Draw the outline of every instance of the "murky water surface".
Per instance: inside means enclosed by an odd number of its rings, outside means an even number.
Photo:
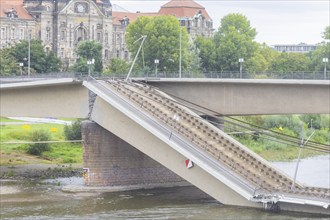
[[[0,218],[3,219],[112,219],[153,219],[157,220],[170,219],[266,219],[274,220],[301,219],[327,219],[329,218],[296,213],[271,213],[260,210],[224,206],[194,187],[179,187],[145,190],[138,190],[126,192],[106,193],[65,193],[60,190],[62,185],[73,184],[82,184],[82,178],[65,178],[53,181],[41,182],[38,183],[34,182],[2,181],[0,193]],[[329,174],[329,156],[322,156],[316,158],[303,160],[298,172],[305,175],[298,175],[300,181],[311,185],[315,185],[315,178],[319,186],[329,186],[329,177],[324,174]],[[282,168],[287,171],[289,175],[293,175],[288,167],[294,171],[295,163],[275,163],[276,167]],[[308,164],[308,168],[305,173],[304,163]],[[312,175],[311,178],[301,178],[307,175]],[[326,170],[318,174],[316,170]],[[311,171],[314,166],[314,172]],[[310,164],[311,160],[315,161]]]

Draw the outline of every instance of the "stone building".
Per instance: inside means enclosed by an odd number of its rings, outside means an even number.
[[[133,13],[125,11],[113,11],[110,0],[0,0],[0,48],[8,47],[22,40],[37,39],[42,41],[46,51],[52,50],[62,61],[64,65],[64,69],[75,62],[77,58],[75,51],[79,42],[83,40],[94,40],[99,42],[102,46],[103,63],[107,64],[111,58],[115,57],[130,60],[129,53],[126,46],[125,40],[126,28],[129,23],[134,21],[140,16],[148,16],[173,15],[177,17],[182,26],[186,27],[188,32],[193,40],[198,34],[207,37],[212,36],[213,28],[212,20],[203,7],[192,0],[172,0],[162,6],[158,12],[146,13],[137,12]]]

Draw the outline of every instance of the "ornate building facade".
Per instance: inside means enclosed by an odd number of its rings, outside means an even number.
[[[192,0],[172,0],[161,7],[158,12],[148,13],[142,13],[138,12],[134,13],[123,11],[113,11],[110,0],[0,0],[0,48],[8,47],[22,40],[37,39],[42,41],[46,51],[52,50],[62,61],[67,67],[75,62],[77,58],[75,51],[79,42],[85,40],[94,40],[99,42],[102,46],[103,63],[107,64],[111,58],[115,57],[130,60],[129,53],[126,46],[125,40],[126,28],[129,23],[134,21],[140,16],[148,16],[173,15],[177,17],[182,26],[186,27],[188,32],[193,40],[198,35],[202,35],[206,37],[212,36],[213,30],[213,25],[212,20],[203,7]]]

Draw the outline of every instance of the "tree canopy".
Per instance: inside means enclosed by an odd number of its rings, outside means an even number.
[[[102,45],[99,43],[95,41],[81,41],[78,46],[76,50],[77,56],[78,54],[78,58],[76,62],[73,67],[73,71],[74,70],[78,72],[83,72],[87,73],[89,68],[87,62],[89,60],[93,60],[94,58],[94,63],[92,67],[94,72],[102,72],[103,67],[102,62]]]
[[[147,37],[144,43],[143,48],[136,63],[142,70],[145,66],[150,67],[155,67],[154,60],[159,59],[158,69],[159,71],[172,72],[178,72],[179,67],[180,41],[180,28],[179,21],[173,16],[166,16],[148,17],[142,16],[128,26],[127,29],[126,42],[128,48],[133,58],[135,56],[142,41],[137,41],[141,36],[146,35]],[[182,28],[181,33],[182,39],[181,43],[182,49],[182,68],[186,69],[191,59],[189,52],[189,43],[188,34],[185,28]]]
[[[257,44],[254,40],[257,33],[255,28],[252,28],[249,21],[245,16],[241,14],[234,13],[226,16],[221,19],[221,23],[219,28],[214,37],[215,48],[217,57],[217,69],[221,71],[231,71],[239,69],[239,58],[243,58],[246,64],[254,55],[257,49]]]
[[[32,39],[30,42],[30,67],[32,71],[32,72],[41,73],[47,73],[57,71],[59,71],[61,61],[56,57],[52,51],[46,52],[45,51],[41,41]],[[11,55],[15,58],[18,63],[23,62],[25,67],[29,66],[28,65],[28,41],[25,40],[21,42],[14,45],[10,50]]]

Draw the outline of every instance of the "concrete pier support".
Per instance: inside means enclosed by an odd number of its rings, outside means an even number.
[[[183,179],[157,162],[152,159],[113,134],[100,126],[96,123],[91,121],[84,121],[82,124],[83,150],[84,181],[86,186],[129,186],[140,185],[142,188],[149,185],[158,186],[162,186],[165,184],[166,186],[177,185],[180,183],[186,183]]]

